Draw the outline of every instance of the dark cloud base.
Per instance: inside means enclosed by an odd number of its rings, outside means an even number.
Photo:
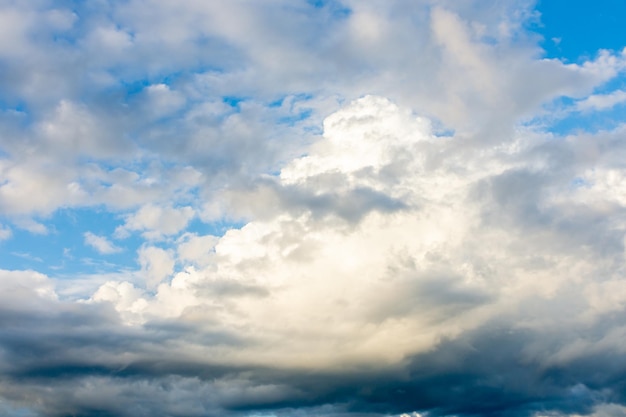
[[[184,358],[184,346],[175,347],[178,340],[197,340],[207,345],[243,346],[247,342],[218,334],[207,334],[187,326],[161,323],[143,326],[142,332],[126,333],[120,331],[115,315],[105,308],[85,306],[47,320],[42,315],[5,310],[1,312],[0,346],[2,358],[0,395],[16,406],[25,406],[45,417],[78,416],[244,416],[259,412],[272,412],[278,415],[380,416],[419,411],[430,416],[530,416],[538,412],[551,412],[557,415],[588,414],[600,403],[626,404],[626,355],[613,349],[582,349],[575,354],[562,355],[566,348],[588,341],[597,343],[609,329],[617,327],[623,318],[620,314],[609,315],[593,326],[546,331],[519,330],[494,322],[451,339],[443,340],[431,351],[407,358],[402,364],[386,369],[375,364],[358,369],[330,371],[307,371],[221,364],[217,360]]]

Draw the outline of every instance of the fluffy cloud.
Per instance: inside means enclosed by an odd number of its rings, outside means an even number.
[[[345,217],[335,195],[328,198],[332,205],[321,215],[317,204],[294,206],[287,200],[273,200],[281,208],[272,216],[261,206],[263,220],[255,220],[218,238],[189,236],[179,241],[179,262],[189,267],[174,275],[172,255],[159,248],[143,248],[140,260],[151,280],[146,285],[156,291],[150,296],[128,283],[103,285],[93,300],[111,302],[129,321],[149,326],[162,320],[184,324],[200,334],[231,338],[237,345],[183,342],[194,366],[215,366],[200,357],[220,357],[219,363],[248,368],[254,389],[234,402],[238,408],[313,406],[329,402],[339,407],[324,414],[428,410],[436,415],[501,413],[526,416],[540,412],[535,403],[546,409],[587,413],[608,397],[620,402],[621,384],[608,382],[621,371],[601,357],[623,357],[622,327],[613,314],[623,310],[626,300],[619,278],[624,254],[620,204],[594,206],[578,203],[581,193],[595,192],[592,187],[573,186],[590,164],[610,166],[614,155],[600,152],[590,162],[581,151],[589,146],[584,137],[556,143],[523,130],[510,142],[499,146],[463,145],[455,138],[433,136],[429,123],[383,99],[366,96],[327,119],[325,137],[304,156],[287,165],[273,187],[276,193],[326,194],[330,183],[349,191],[367,186],[404,203],[401,209],[390,211],[366,205],[359,217]],[[606,376],[599,379],[584,372],[590,366],[599,367]],[[231,408],[229,401],[215,400],[211,407]],[[239,190],[237,203],[245,206],[246,190]],[[591,222],[596,233],[588,233],[582,226]],[[257,191],[252,190],[249,201],[257,201]],[[229,377],[222,383],[238,387]]]
[[[422,1],[220,2],[131,0],[65,8],[47,1],[0,6],[0,56],[5,73],[0,79],[0,183],[1,245],[11,245],[13,227],[47,235],[46,247],[59,242],[54,216],[60,209],[101,209],[120,222],[97,227],[137,248],[136,264],[121,264],[115,273],[87,276],[70,272],[0,271],[0,411],[13,415],[226,416],[469,416],[618,416],[626,403],[624,381],[625,238],[624,125],[591,133],[558,134],[545,129],[550,120],[575,111],[594,113],[620,104],[622,91],[606,91],[625,69],[625,51],[605,51],[574,65],[543,57],[526,25],[533,13],[531,2]],[[117,245],[80,224],[78,240],[104,254],[119,252]]]
[[[142,207],[134,214],[128,217],[124,225],[116,229],[116,234],[120,237],[124,237],[128,235],[129,231],[144,231],[143,235],[149,239],[159,238],[163,235],[170,235],[178,233],[186,227],[188,223],[195,215],[194,210],[190,207],[173,208],[171,207],[161,207],[149,204]]]
[[[501,138],[520,117],[527,117],[545,103],[564,94],[581,98],[625,68],[623,54],[601,53],[596,59],[579,65],[535,58],[540,53],[522,27],[530,12],[525,1],[490,8],[425,1],[410,5],[402,1],[311,5],[279,1],[263,6],[245,0],[216,5],[191,2],[174,6],[168,2],[136,1],[111,5],[107,11],[80,7],[71,11],[44,1],[30,6],[4,5],[3,13],[14,25],[6,53],[29,57],[5,61],[9,76],[2,79],[11,111],[3,115],[3,149],[11,158],[0,159],[0,169],[5,180],[0,186],[0,213],[13,217],[20,215],[46,216],[62,207],[106,206],[133,211],[152,202],[167,206],[173,200],[194,200],[199,186],[205,199],[215,200],[214,192],[230,184],[239,184],[266,172],[279,170],[283,163],[300,154],[312,137],[312,129],[342,101],[375,92],[461,132],[478,130],[481,137]],[[196,171],[194,181],[175,174],[180,170]],[[241,101],[231,107],[222,97],[233,97]],[[149,175],[156,159],[159,173]],[[123,172],[140,177],[130,182]],[[297,96],[302,104],[290,105]]]
[[[147,246],[140,249],[139,254],[139,261],[147,283],[147,287],[154,287],[173,272],[174,260],[170,252],[161,248],[151,246]]]
[[[607,354],[622,356],[621,326],[607,315],[624,306],[614,265],[624,257],[621,228],[619,199],[611,206],[576,203],[586,191],[612,196],[606,188],[571,186],[593,164],[609,168],[620,159],[603,151],[598,141],[595,159],[586,158],[587,140],[583,137],[556,143],[522,130],[511,142],[498,146],[464,145],[454,138],[433,136],[429,123],[384,99],[367,96],[326,119],[324,136],[306,155],[287,164],[273,184],[275,194],[327,195],[328,207],[321,211],[319,203],[294,206],[289,199],[279,199],[272,216],[267,207],[259,207],[263,217],[219,238],[188,235],[178,241],[178,261],[190,267],[174,275],[174,254],[157,247],[142,247],[139,260],[152,295],[128,282],[104,284],[86,305],[69,314],[77,323],[101,315],[111,304],[132,327],[116,329],[109,343],[96,342],[99,328],[92,329],[92,336],[64,327],[53,328],[52,339],[70,333],[79,338],[72,358],[60,355],[54,364],[35,364],[33,378],[16,361],[11,376],[28,380],[22,391],[3,386],[3,395],[20,403],[25,392],[38,397],[50,416],[96,408],[118,413],[149,413],[198,392],[213,392],[198,409],[181,408],[177,413],[197,415],[271,406],[278,409],[296,405],[327,415],[376,411],[387,412],[428,409],[441,414],[504,412],[526,415],[538,401],[549,409],[590,410],[607,391],[619,399],[620,386],[608,382],[618,370],[598,358]],[[375,204],[363,206],[359,216],[346,216],[332,188],[349,194],[363,188],[403,203],[397,210],[384,210]],[[111,409],[105,393],[126,386],[136,408]],[[34,377],[66,380],[50,395]],[[238,205],[256,201],[257,193],[237,190]],[[583,372],[592,363],[607,375],[599,381]],[[590,222],[602,233],[589,234],[573,226]],[[74,381],[99,391],[77,396]],[[72,362],[76,373],[73,380],[62,378]],[[172,348],[182,353],[182,358],[165,359]],[[612,295],[610,306],[599,301],[608,290]],[[56,357],[53,348],[43,346],[46,359]],[[158,396],[154,390],[165,384],[173,388]],[[63,311],[72,305],[51,304],[52,310]],[[115,326],[115,317],[111,317],[98,326]],[[326,403],[338,404],[321,412],[316,406]],[[121,342],[127,354],[114,359]],[[164,401],[147,405],[145,398],[160,398]],[[102,369],[100,376],[86,369]]]

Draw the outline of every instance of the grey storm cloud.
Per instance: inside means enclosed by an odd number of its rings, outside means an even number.
[[[335,410],[313,415],[358,415],[385,415],[419,410],[433,416],[530,416],[537,412],[587,413],[600,402],[624,403],[626,360],[624,352],[614,348],[596,348],[557,360],[548,359],[582,340],[599,341],[614,326],[621,326],[621,318],[617,316],[606,318],[592,326],[581,325],[566,329],[512,330],[506,321],[496,320],[452,339],[444,339],[431,351],[405,358],[400,364],[385,370],[361,368],[346,372],[320,371],[316,372],[221,364],[209,357],[202,360],[171,357],[181,336],[188,343],[237,345],[242,342],[226,335],[197,334],[197,329],[173,324],[148,324],[138,333],[122,332],[112,316],[108,324],[101,309],[85,308],[63,314],[63,318],[2,311],[3,380],[0,389],[4,397],[19,403],[38,397],[37,416],[140,416],[157,415],[180,416],[246,415],[250,411],[310,409],[332,405]]]

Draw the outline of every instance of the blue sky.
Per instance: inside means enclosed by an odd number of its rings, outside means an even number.
[[[545,51],[545,57],[559,59],[569,63],[580,63],[593,57],[601,50],[620,51],[626,43],[626,31],[623,30],[622,17],[626,15],[626,3],[616,0],[608,0],[597,3],[575,2],[558,1],[538,1],[539,21],[534,28],[544,38],[540,44]],[[626,107],[622,104],[601,112],[595,112],[583,114],[579,112],[553,124],[552,129],[559,133],[564,134],[572,130],[588,130],[595,131],[615,127],[626,115]],[[624,78],[620,77],[604,85],[597,86],[596,93],[609,93],[616,90],[623,90],[626,86]]]
[[[513,1],[390,0],[177,2],[168,0],[0,2],[0,413],[9,416],[346,416],[405,417],[445,416],[606,417],[625,414],[623,325],[619,319],[626,309],[626,222],[626,125],[626,4],[622,1]]]
[[[545,38],[541,45],[545,50],[548,57],[563,59],[574,63],[594,56],[599,49],[621,50],[626,39],[621,20],[626,12],[626,5],[623,1],[615,0],[605,0],[598,2],[568,2],[563,0],[545,1],[538,1],[537,8],[540,14],[537,31]]]

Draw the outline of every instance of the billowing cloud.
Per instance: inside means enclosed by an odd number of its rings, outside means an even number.
[[[27,264],[4,265],[0,275],[0,410],[9,416],[273,416],[378,417],[493,416],[528,417],[616,416],[626,408],[624,327],[626,246],[625,127],[621,120],[587,129],[564,129],[569,116],[620,110],[626,51],[603,51],[574,63],[545,58],[527,24],[537,17],[531,1],[512,1],[486,6],[479,1],[278,1],[183,2],[133,0],[67,8],[52,1],[0,5],[0,61],[5,70],[0,78],[0,246]],[[93,269],[81,254],[87,245],[98,252],[106,262]],[[55,250],[74,254],[59,264]]]

